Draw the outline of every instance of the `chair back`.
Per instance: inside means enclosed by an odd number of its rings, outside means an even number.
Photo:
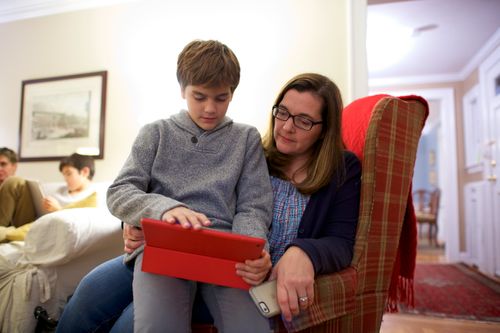
[[[357,271],[356,306],[354,317],[347,316],[343,318],[341,331],[360,332],[379,332],[382,316],[386,307],[389,286],[397,254],[400,236],[407,209],[418,143],[428,112],[427,103],[422,98],[409,96],[403,99],[384,95],[376,95],[357,100],[345,108],[343,116],[343,136],[347,149],[354,151],[362,161],[362,178],[360,211],[352,265]]]
[[[439,246],[437,235],[438,231],[438,219],[440,195],[440,190],[437,188],[433,190],[420,189],[413,192],[413,198],[416,205],[416,219],[419,229],[420,236],[422,236],[422,226],[427,224],[428,228],[428,237],[429,245]]]
[[[437,220],[439,210],[440,194],[440,190],[436,188],[436,189],[432,190],[422,189],[415,190],[413,193],[413,198],[416,208],[416,213],[424,213],[434,217]]]

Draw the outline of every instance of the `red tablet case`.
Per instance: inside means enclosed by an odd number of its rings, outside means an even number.
[[[179,224],[171,224],[161,221],[143,218],[141,222],[144,231],[146,243],[143,259],[142,270],[146,272],[165,275],[219,285],[247,290],[251,287],[240,277],[236,275],[235,263],[251,259],[256,259],[260,256],[265,244],[264,239],[208,229],[195,230],[182,228]]]

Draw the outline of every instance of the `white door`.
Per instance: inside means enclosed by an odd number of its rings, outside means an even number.
[[[500,164],[500,56],[500,46],[481,64],[479,74],[483,110],[485,114],[484,125],[485,141],[483,156],[484,160],[483,179],[485,191],[485,205],[484,210],[485,216],[484,245],[484,257],[479,264],[479,268],[489,274],[494,275],[500,275]]]
[[[474,266],[478,267],[483,256],[483,252],[484,248],[482,246],[483,241],[481,238],[484,233],[483,229],[484,213],[483,203],[484,205],[483,181],[479,182],[474,182],[466,184],[464,188],[464,196],[465,228],[465,251],[461,253],[461,261]]]

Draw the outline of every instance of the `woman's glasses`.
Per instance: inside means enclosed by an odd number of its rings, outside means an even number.
[[[293,120],[293,124],[298,128],[308,131],[310,131],[314,125],[323,123],[323,121],[313,121],[303,116],[297,115],[291,115],[287,110],[282,107],[275,105],[272,109],[272,114],[275,118],[283,121],[287,121],[291,117]]]

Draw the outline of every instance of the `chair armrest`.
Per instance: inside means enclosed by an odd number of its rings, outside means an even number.
[[[302,330],[309,327],[317,325],[332,319],[340,317],[348,313],[354,312],[356,299],[355,295],[357,279],[356,280],[357,273],[354,268],[350,267],[339,272],[320,276],[315,280],[315,299],[313,304],[307,310],[303,311],[290,322],[283,322],[280,316],[276,317],[279,332],[294,332]]]

